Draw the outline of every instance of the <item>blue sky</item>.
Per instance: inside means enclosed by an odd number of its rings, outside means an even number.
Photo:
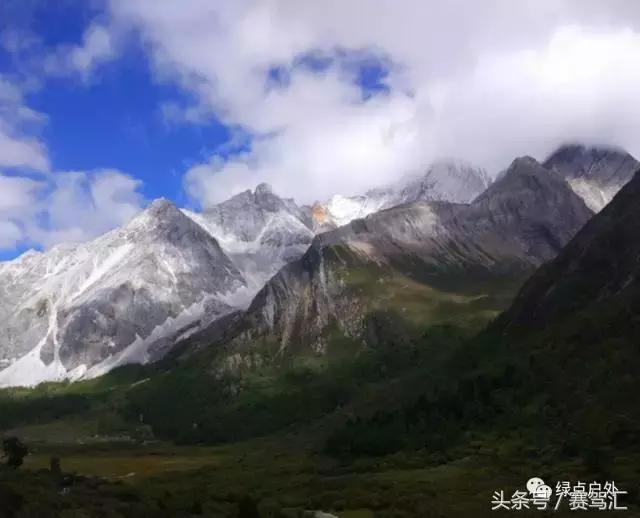
[[[323,3],[282,0],[153,0],[4,0],[0,5],[0,260],[13,258],[28,248],[46,249],[61,242],[88,240],[126,222],[152,199],[165,196],[180,206],[203,208],[266,180],[281,194],[305,204],[339,194],[356,194],[421,170],[433,160],[447,158],[463,159],[496,174],[518,155],[542,157],[566,140],[618,145],[640,155],[640,32],[640,6],[629,1],[547,0],[531,3],[410,0],[327,0]]]
[[[191,95],[171,83],[154,81],[149,62],[135,37],[128,40],[126,52],[101,68],[99,72],[85,80],[72,76],[34,77],[34,71],[23,72],[30,59],[37,60],[45,51],[80,42],[87,27],[102,11],[98,8],[88,8],[84,2],[56,2],[53,8],[52,3],[34,1],[20,2],[9,1],[0,8],[1,32],[28,40],[37,36],[36,49],[22,54],[13,52],[5,47],[0,48],[0,74],[17,82],[43,81],[41,85],[25,87],[24,103],[31,109],[43,115],[47,121],[37,129],[38,140],[46,146],[51,171],[90,171],[104,169],[117,169],[140,180],[138,191],[145,201],[165,196],[182,206],[190,204],[182,188],[182,174],[217,151],[224,156],[219,147],[230,140],[230,130],[213,116],[198,125],[176,123],[166,119],[161,110],[164,103],[172,102],[178,104],[188,102]],[[0,260],[12,258],[30,247],[42,248],[42,244],[28,240],[0,250]],[[4,170],[5,175],[37,177],[29,168],[16,167]]]
[[[28,94],[27,101],[31,108],[46,115],[47,122],[42,129],[42,138],[47,144],[52,167],[61,170],[89,170],[99,168],[112,168],[132,172],[145,183],[141,190],[148,199],[166,195],[181,204],[186,202],[180,188],[182,172],[195,163],[203,160],[229,139],[229,130],[212,116],[206,124],[192,125],[174,124],[164,119],[161,108],[163,102],[183,102],[190,96],[172,84],[154,82],[147,58],[136,40],[131,38],[124,54],[103,67],[86,82],[74,77],[47,78],[45,85]],[[18,27],[26,34],[37,34],[44,46],[50,48],[79,43],[88,24],[100,14],[100,10],[87,8],[83,2],[9,2],[9,16],[2,16],[4,20],[20,20]],[[12,74],[16,68],[12,54],[0,49],[0,74]]]

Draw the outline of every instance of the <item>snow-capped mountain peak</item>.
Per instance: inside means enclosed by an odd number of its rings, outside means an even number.
[[[314,236],[310,227],[311,221],[310,215],[295,204],[293,200],[280,198],[268,184],[263,183],[257,186],[254,191],[247,190],[200,213],[185,210],[184,213],[197,223],[219,242],[222,248],[240,270],[254,293],[286,263],[299,257],[306,251]]]
[[[0,386],[26,384],[98,374],[123,363],[149,361],[164,354],[162,339],[186,326],[193,325],[204,317],[211,319],[233,310],[228,303],[233,294],[247,288],[245,279],[212,236],[166,200],[158,200],[124,226],[87,243],[72,245],[59,245],[44,253],[32,253],[0,265],[0,316],[4,338],[0,352],[1,366],[9,366],[0,372]]]
[[[424,173],[406,176],[392,185],[367,191],[364,195],[354,196],[335,195],[324,204],[316,207],[313,212],[315,227],[342,226],[356,219],[360,219],[372,213],[398,205],[419,201],[448,201],[460,203],[469,203],[490,185],[491,179],[484,170],[459,160],[441,160],[433,163]]]

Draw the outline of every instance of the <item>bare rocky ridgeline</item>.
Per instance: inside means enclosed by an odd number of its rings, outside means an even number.
[[[341,270],[348,261],[400,269],[419,268],[424,276],[437,276],[443,272],[483,272],[498,276],[515,271],[526,271],[552,258],[592,215],[582,201],[597,210],[629,179],[638,162],[623,151],[567,145],[548,158],[545,169],[531,158],[518,159],[493,185],[484,171],[457,161],[436,163],[420,175],[404,178],[395,185],[353,197],[337,196],[313,207],[299,206],[292,200],[279,197],[266,183],[198,213],[178,209],[167,200],[158,200],[128,224],[88,243],[58,246],[46,252],[29,252],[13,261],[0,263],[0,321],[4,338],[0,348],[0,386],[31,385],[42,381],[97,376],[123,363],[155,361],[191,335],[205,330],[220,317],[250,308],[242,318],[236,344],[257,337],[268,338],[283,347],[299,338],[322,350],[328,322],[337,322],[343,333],[356,337],[363,331],[363,304],[357,297],[347,296]]]
[[[594,214],[561,177],[543,167],[531,157],[517,158],[503,176],[470,204],[442,202],[417,202],[382,211],[316,237],[305,256],[283,268],[258,294],[244,317],[236,341],[237,347],[251,358],[253,345],[260,342],[276,343],[281,350],[304,345],[316,351],[322,351],[326,344],[327,330],[337,324],[340,333],[355,338],[363,337],[366,300],[350,290],[344,272],[354,268],[371,266],[383,272],[391,270],[418,275],[426,282],[439,283],[444,279],[501,278],[527,274],[554,256]]]

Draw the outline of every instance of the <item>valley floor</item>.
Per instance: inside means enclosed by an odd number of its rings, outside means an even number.
[[[162,443],[144,444],[107,443],[81,444],[35,444],[23,468],[17,471],[0,471],[0,491],[4,492],[0,516],[30,517],[35,516],[152,516],[289,517],[306,516],[305,511],[321,510],[343,518],[393,517],[470,517],[497,516],[491,508],[492,492],[502,490],[509,495],[522,488],[531,476],[540,476],[549,481],[572,480],[581,475],[588,476],[580,462],[558,461],[532,451],[515,438],[482,437],[440,459],[424,451],[403,452],[388,456],[339,461],[314,452],[314,445],[300,435],[289,435],[215,447],[180,447]],[[613,459],[613,474],[620,488],[636,490],[628,485],[639,478],[640,455]],[[51,456],[60,457],[63,471],[89,477],[72,483],[64,492],[54,483],[48,469]],[[639,516],[636,495],[631,495],[629,511],[620,512],[620,516]],[[6,495],[17,495],[20,502],[13,515],[8,509],[13,500]],[[542,511],[522,510],[517,515],[536,516]],[[575,514],[566,508],[556,516]]]

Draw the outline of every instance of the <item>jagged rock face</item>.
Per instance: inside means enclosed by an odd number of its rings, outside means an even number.
[[[159,200],[125,226],[86,244],[57,247],[46,253],[29,253],[12,262],[0,264],[0,321],[3,327],[0,357],[8,367],[0,372],[0,385],[33,384],[40,381],[80,376],[93,369],[98,374],[121,363],[153,360],[167,351],[154,349],[154,343],[168,334],[197,321],[206,313],[209,320],[233,309],[227,302],[233,294],[247,287],[243,276],[210,235],[166,200]]]
[[[640,164],[635,158],[628,153],[620,149],[601,147],[588,147],[580,145],[570,145],[561,147],[544,162],[544,166],[556,172],[566,179],[572,188],[594,212],[600,211],[626,183],[630,181]]]
[[[428,283],[454,277],[523,275],[553,257],[593,214],[563,180],[530,158],[522,158],[515,161],[504,176],[470,204],[438,202],[417,202],[382,211],[316,237],[311,247],[301,259],[285,267],[258,293],[245,317],[245,325],[235,343],[249,346],[258,339],[275,340],[283,350],[293,344],[307,343],[316,350],[322,350],[327,327],[334,323],[348,336],[359,336],[363,331],[365,301],[347,293],[341,271],[355,264],[371,264],[377,267],[407,271]]]
[[[345,196],[337,195],[331,198],[323,207],[322,220],[313,219],[325,229],[332,223],[334,227],[343,226],[356,219],[363,218],[372,213],[399,205],[419,201],[446,201],[460,203],[469,203],[489,186],[491,182],[485,171],[461,162],[443,161],[434,163],[423,175],[406,177],[394,185],[384,188],[371,190],[361,196]]]
[[[423,176],[410,180],[400,192],[400,198],[403,204],[418,201],[446,201],[458,203],[470,203],[481,193],[485,191],[492,181],[484,170],[462,162],[444,161],[433,164]]]
[[[285,219],[292,217],[297,219],[300,223],[304,223],[306,217],[303,211],[296,206],[294,201],[282,199],[272,192],[271,187],[267,184],[259,184],[254,192],[246,191],[204,211],[203,215],[210,225],[214,225],[222,230],[222,236],[232,235],[246,242],[251,242],[259,239],[261,243],[270,244],[269,235],[265,238],[265,229],[270,230],[269,224],[274,222],[274,216],[280,216]],[[299,236],[291,231],[286,237],[290,239],[285,244],[299,242]]]
[[[585,223],[594,215],[587,205],[569,189],[565,181],[550,173],[532,158],[524,157],[515,160],[503,178],[491,186],[470,205],[463,220],[471,223],[465,227],[465,235],[481,236],[485,233],[499,235],[506,245],[516,251],[515,255],[526,258],[531,264],[538,265],[554,257]]]
[[[605,208],[592,219],[585,226],[554,260],[540,268],[525,284],[511,307],[497,322],[495,328],[504,333],[540,331],[568,318],[575,318],[581,311],[596,307],[598,314],[616,299],[623,312],[617,316],[625,329],[613,329],[605,324],[605,337],[619,336],[639,329],[638,315],[640,311],[640,202],[640,177],[637,173],[634,178],[621,190]]]
[[[310,214],[297,206],[293,200],[283,199],[274,194],[268,184],[261,184],[252,192],[248,190],[204,211],[200,214],[184,211],[190,217],[209,232],[218,241],[225,252],[243,274],[254,293],[285,264],[299,258],[306,251],[314,236]]]

